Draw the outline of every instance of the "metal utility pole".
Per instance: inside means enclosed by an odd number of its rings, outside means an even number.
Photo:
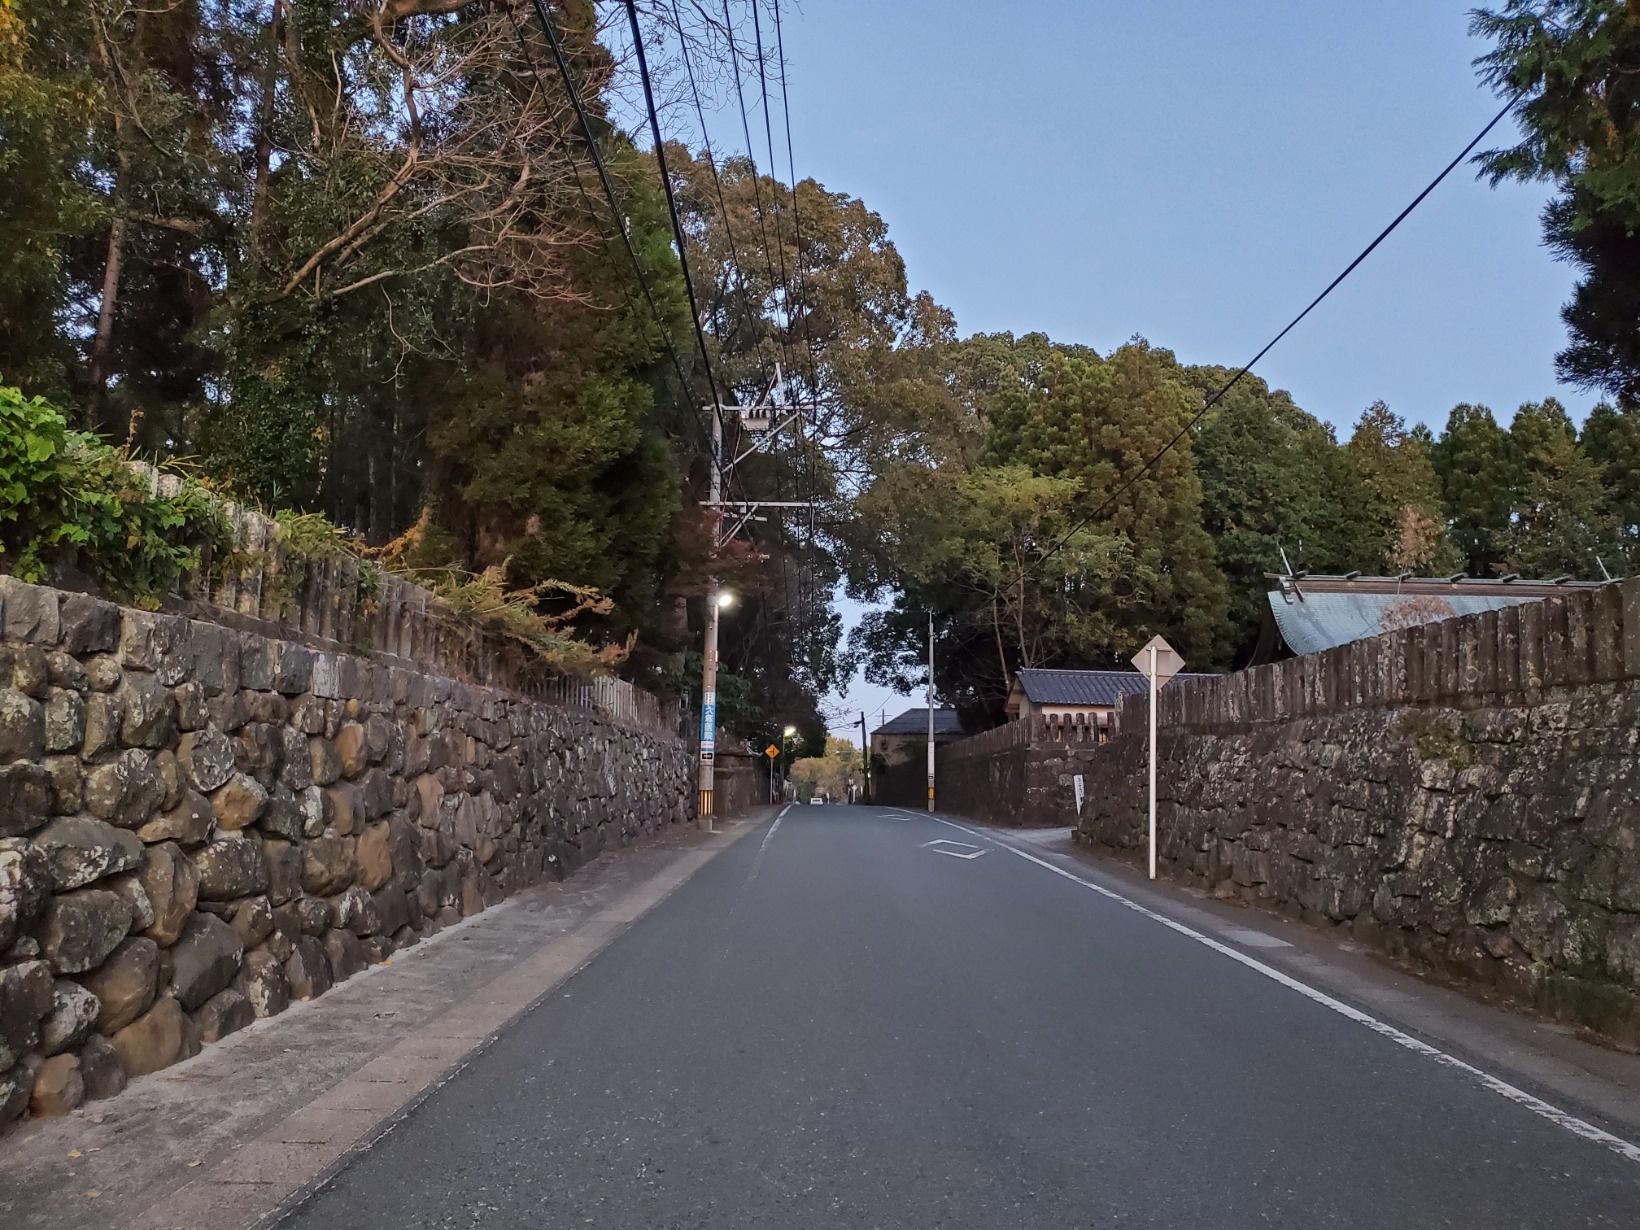
[[[710,832],[713,827],[715,775],[716,704],[716,685],[721,596],[714,577],[709,584],[707,618],[703,654],[703,674],[698,776],[698,828]],[[713,505],[720,503],[722,495],[722,409],[714,405],[711,420],[711,441],[712,453],[709,482],[710,499]]]
[[[934,618],[931,610],[928,617],[928,645],[929,661],[927,691],[928,732],[927,745],[927,809],[931,814],[935,809],[936,762],[935,753],[934,678]]]

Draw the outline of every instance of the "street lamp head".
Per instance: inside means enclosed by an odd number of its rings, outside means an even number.
[[[789,738],[797,733],[797,727],[789,725],[784,728],[783,735]]]
[[[736,597],[732,592],[726,591],[720,591],[714,596],[713,600],[716,606],[721,609],[732,606],[736,602]]]

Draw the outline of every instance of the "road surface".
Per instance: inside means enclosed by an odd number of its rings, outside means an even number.
[[[1640,1155],[1521,1099],[1261,970],[1114,898],[965,829],[888,808],[796,807],[731,846],[499,1038],[280,1224],[307,1230],[431,1227],[776,1228],[799,1227],[1525,1227],[1640,1226]]]

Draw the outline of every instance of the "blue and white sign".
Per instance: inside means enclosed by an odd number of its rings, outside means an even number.
[[[715,692],[706,692],[702,699],[700,745],[703,754],[715,751],[716,709],[716,701]]]

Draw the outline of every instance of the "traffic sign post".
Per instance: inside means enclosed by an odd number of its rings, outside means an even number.
[[[1156,635],[1132,659],[1133,664],[1148,679],[1149,711],[1149,763],[1148,767],[1149,791],[1149,879],[1156,879],[1157,842],[1157,690],[1183,669],[1184,661],[1162,636]]]

